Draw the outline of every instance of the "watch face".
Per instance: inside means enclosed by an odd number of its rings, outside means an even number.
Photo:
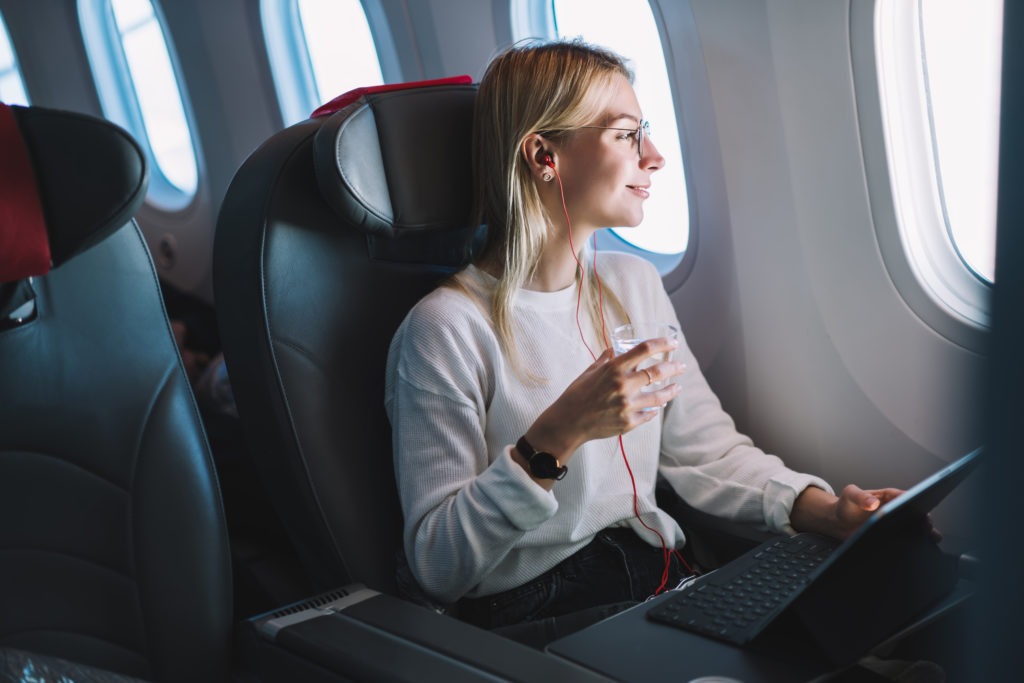
[[[541,452],[536,452],[529,460],[530,469],[534,477],[546,479],[560,479],[564,474],[567,468],[559,466],[557,459],[551,453]]]

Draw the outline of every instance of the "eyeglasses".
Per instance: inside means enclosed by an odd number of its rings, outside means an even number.
[[[643,144],[645,137],[650,137],[650,122],[645,119],[641,119],[637,128],[633,129],[629,128],[590,126],[579,126],[579,128],[590,129],[613,130],[633,133],[637,143],[638,153],[641,159],[643,158]]]

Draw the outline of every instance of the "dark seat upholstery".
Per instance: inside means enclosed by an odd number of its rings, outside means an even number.
[[[394,590],[395,553],[401,542],[401,514],[393,477],[390,430],[383,407],[384,368],[389,341],[408,310],[446,274],[467,260],[476,231],[465,228],[470,208],[470,132],[475,86],[448,84],[366,93],[336,113],[299,123],[271,137],[239,168],[222,205],[215,242],[214,285],[223,348],[239,412],[270,495],[316,589],[325,589],[357,581],[388,593]]]
[[[230,563],[218,489],[206,440],[161,300],[157,276],[142,236],[132,216],[144,199],[147,181],[145,158],[136,143],[120,129],[96,118],[39,108],[0,108],[1,165],[8,181],[0,184],[0,294],[0,520],[0,648],[27,651],[137,677],[166,681],[223,681],[229,676],[232,617]],[[20,260],[12,246],[33,252]],[[45,234],[28,234],[41,224]],[[41,221],[20,220],[35,213]]]

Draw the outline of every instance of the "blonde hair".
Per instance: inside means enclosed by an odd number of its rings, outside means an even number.
[[[487,242],[477,262],[499,265],[501,273],[493,296],[491,318],[497,334],[514,366],[518,368],[510,311],[515,294],[533,276],[548,237],[548,225],[554,222],[544,209],[535,180],[520,150],[528,135],[542,132],[547,139],[558,140],[601,115],[602,94],[611,88],[614,75],[620,75],[632,82],[634,78],[621,57],[607,50],[576,40],[511,47],[491,61],[481,81],[475,103],[472,148],[475,189],[473,217],[476,225],[487,224]],[[598,332],[603,326],[597,277],[592,269],[577,270],[576,277],[585,307]],[[618,298],[605,287],[602,299],[612,304],[621,322],[628,322],[630,318]],[[577,245],[579,261],[585,264],[588,245]],[[605,339],[597,339],[598,348],[605,348]]]

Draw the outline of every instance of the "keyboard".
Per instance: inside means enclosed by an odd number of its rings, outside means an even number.
[[[647,617],[654,621],[740,645],[748,643],[770,624],[802,591],[814,571],[840,543],[836,540],[814,534],[805,533],[766,542],[721,568],[698,579],[672,597],[648,611]]]

